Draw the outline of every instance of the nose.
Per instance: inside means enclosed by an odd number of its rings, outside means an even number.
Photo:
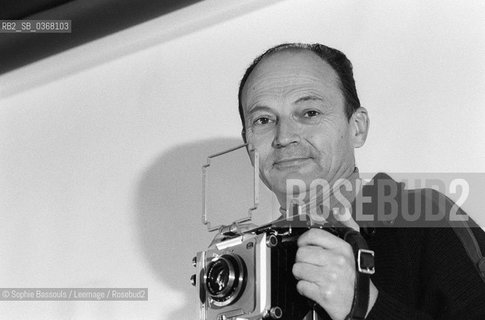
[[[276,129],[276,134],[273,143],[273,147],[278,148],[282,148],[292,144],[296,144],[300,142],[300,136],[296,124],[290,119],[280,119],[277,124]]]

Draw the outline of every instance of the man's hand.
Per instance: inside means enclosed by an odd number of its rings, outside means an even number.
[[[311,229],[299,237],[298,242],[298,249],[295,263],[293,267],[293,274],[298,281],[297,285],[297,289],[300,294],[314,301],[324,308],[330,317],[334,320],[343,320],[350,312],[354,296],[354,288],[356,273],[354,255],[350,244],[336,236],[326,231],[319,229]],[[368,313],[374,304],[377,297],[378,292],[371,280],[370,285],[370,296]]]

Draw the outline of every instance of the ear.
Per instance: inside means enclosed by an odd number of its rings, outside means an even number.
[[[367,110],[363,107],[359,107],[353,114],[350,119],[351,139],[354,148],[358,148],[364,145],[366,140],[369,128],[369,124],[370,122]]]

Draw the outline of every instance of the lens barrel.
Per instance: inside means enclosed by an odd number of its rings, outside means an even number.
[[[232,254],[224,254],[209,263],[205,277],[205,284],[208,294],[212,299],[212,303],[214,306],[221,307],[226,306],[234,302],[239,298],[243,291],[246,283],[246,267],[243,260],[238,255]]]

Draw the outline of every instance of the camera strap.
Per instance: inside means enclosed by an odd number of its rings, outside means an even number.
[[[375,274],[374,251],[370,250],[365,240],[360,233],[347,227],[343,237],[343,239],[350,244],[353,250],[356,264],[356,277],[354,289],[354,296],[350,313],[346,316],[345,320],[364,320],[367,312],[369,301],[370,275]]]

